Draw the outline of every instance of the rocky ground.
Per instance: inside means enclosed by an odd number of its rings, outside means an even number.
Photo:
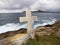
[[[41,26],[36,28],[36,35],[41,36],[49,35],[53,33],[56,34],[57,37],[60,38],[60,19],[59,21],[55,21],[57,22],[52,25],[47,25],[43,27],[41,27]]]
[[[42,36],[53,34],[51,33],[55,33],[57,37],[59,37],[60,39],[60,19],[59,21],[55,21],[57,22],[52,25],[47,25],[42,27],[40,26],[35,29],[36,35],[40,36],[44,37]],[[23,28],[21,29],[20,29],[16,31],[12,31],[1,34],[0,35],[0,40],[6,38],[14,36],[17,34],[26,33],[27,31],[28,30]]]
[[[57,22],[52,25],[46,25],[42,27],[43,26],[40,26],[35,29],[37,31],[35,31],[37,35],[42,36],[46,35],[50,35],[51,33],[55,33],[60,39],[60,19],[59,21],[55,21]],[[16,35],[16,34],[25,33],[27,32],[27,29],[22,28],[16,31],[12,31],[1,34],[0,35],[0,40],[6,38]]]
[[[27,32],[27,29],[22,28],[16,31],[11,31],[4,33],[0,34],[0,40],[5,39],[3,38],[8,38],[14,36],[18,34],[25,33]]]
[[[55,21],[57,22],[52,25],[47,25],[43,27],[41,27],[41,26],[36,28],[35,31],[36,35],[35,39],[29,39],[27,43],[24,45],[60,45],[60,21]],[[33,42],[33,43],[32,44],[32,42]]]

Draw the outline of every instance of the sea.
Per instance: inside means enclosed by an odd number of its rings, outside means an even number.
[[[14,31],[19,29],[22,28],[27,28],[27,21],[25,22],[20,22],[19,17],[25,17],[26,16],[25,13],[0,13],[0,34],[3,33],[10,31]],[[34,21],[32,21],[32,26],[33,24],[32,28],[34,29],[39,26],[52,25],[53,24],[58,20],[60,20],[60,13],[32,13],[32,16],[37,16],[38,18],[38,20]]]

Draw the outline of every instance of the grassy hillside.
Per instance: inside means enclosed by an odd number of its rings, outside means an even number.
[[[29,39],[28,42],[24,45],[60,45],[60,39],[55,36],[57,35],[53,34],[49,35],[51,36],[46,36],[42,37],[36,36],[36,39]]]

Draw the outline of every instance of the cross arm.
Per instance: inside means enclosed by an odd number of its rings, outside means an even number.
[[[22,22],[26,22],[27,21],[26,17],[19,17],[19,21]]]
[[[37,16],[32,16],[32,20],[37,21],[38,20]]]

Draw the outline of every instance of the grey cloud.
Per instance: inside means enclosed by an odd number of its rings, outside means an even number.
[[[15,10],[20,9],[22,10],[26,8],[31,8],[33,10],[59,10],[60,9],[60,5],[58,4],[60,4],[60,0],[0,0],[1,4],[0,2],[0,9]]]
[[[40,0],[38,1],[30,7],[33,9],[34,9],[38,10],[36,9],[40,10],[38,9],[42,10],[40,9],[47,10],[55,10],[60,9],[60,4],[59,6],[60,2],[59,0]]]
[[[6,9],[10,8],[23,8],[28,7],[35,1],[29,0],[0,0],[1,2],[6,3],[1,5],[0,4],[0,8],[6,8],[4,9],[8,8]],[[17,6],[18,4],[18,7]]]

